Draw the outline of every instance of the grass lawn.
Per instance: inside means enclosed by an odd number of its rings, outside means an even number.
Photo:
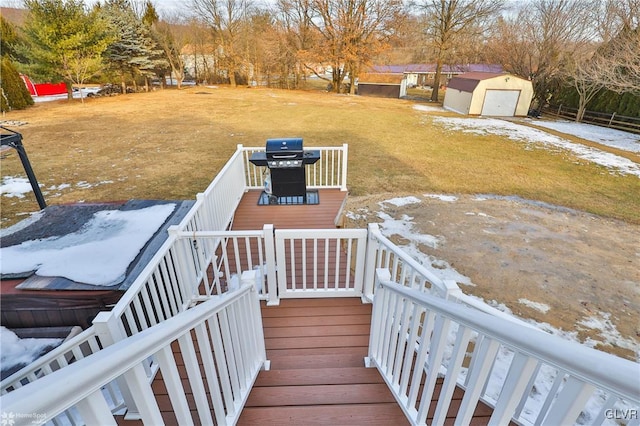
[[[611,175],[605,168],[577,159],[570,153],[531,148],[497,135],[473,135],[447,130],[433,123],[433,115],[412,109],[418,101],[338,95],[319,91],[289,91],[264,89],[195,87],[183,90],[168,90],[70,102],[62,101],[39,104],[25,111],[12,111],[2,120],[27,123],[13,129],[22,133],[26,149],[48,204],[136,199],[192,199],[208,185],[239,144],[262,147],[268,137],[304,137],[305,147],[349,144],[348,186],[351,194],[360,195],[387,192],[399,194],[450,193],[516,195],[640,224],[640,179],[634,176]],[[1,196],[1,227],[8,227],[39,208],[31,192],[23,198]],[[25,177],[24,171],[15,150],[2,152],[1,173],[3,177]],[[639,155],[600,147],[638,162]]]

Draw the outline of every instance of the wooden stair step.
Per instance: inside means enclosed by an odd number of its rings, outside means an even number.
[[[287,317],[300,317],[321,316],[329,317],[337,315],[360,315],[371,314],[371,306],[362,304],[361,305],[347,306],[330,306],[292,307],[283,307],[278,309],[262,308],[262,318]]]
[[[368,327],[370,324],[371,314],[357,314],[355,315],[335,315],[328,317],[317,316],[275,317],[263,317],[263,328],[280,327],[300,326],[343,325],[347,325],[366,324]]]
[[[346,297],[342,298],[319,298],[297,299],[281,299],[279,304],[276,309],[291,307],[314,307],[323,306],[321,307],[330,306],[361,306],[362,302],[361,298],[353,297]],[[266,307],[263,303],[263,309],[272,309],[275,307]]]
[[[334,348],[297,348],[271,349],[267,354],[268,358],[271,359],[281,356],[295,356],[318,355],[335,355],[339,354],[350,355],[357,355],[363,358],[368,354],[368,346],[352,346],[354,347]]]
[[[247,400],[246,407],[263,406],[275,406],[322,405],[357,404],[395,402],[395,399],[385,383],[370,383],[366,384],[350,384],[290,386],[266,387],[254,387]]]
[[[343,336],[329,336],[307,337],[275,338],[269,338],[265,339],[265,344],[267,351],[271,349],[307,348],[321,347],[328,348],[334,347],[338,348],[352,346],[367,346],[369,341],[369,335]]]
[[[270,357],[271,369],[275,370],[298,369],[333,368],[354,367],[364,367],[364,357],[360,354],[342,354],[320,355],[286,355],[274,357]]]
[[[370,332],[370,326],[367,324],[351,324],[347,325],[330,325],[308,326],[296,326],[274,327],[269,327],[264,329],[264,338],[286,338],[294,336],[304,336],[308,337],[317,336],[339,336],[360,335],[369,336]]]
[[[384,381],[376,369],[372,368],[358,367],[345,367],[341,368],[323,368],[276,370],[262,371],[259,375],[254,386],[258,387],[279,386],[308,385],[337,384],[345,384],[384,383]]]
[[[333,426],[346,425],[354,426],[361,425],[387,426],[389,425],[400,426],[409,424],[399,406],[395,402],[373,405],[364,404],[352,405],[297,406],[291,407],[249,407],[245,408],[237,424],[241,426],[259,425],[303,425],[308,426],[329,425]]]

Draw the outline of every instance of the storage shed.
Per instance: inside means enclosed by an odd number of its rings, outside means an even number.
[[[455,77],[451,79],[446,90],[443,108],[463,114],[490,116],[526,116],[533,96],[532,82],[510,74],[498,73],[470,72]]]
[[[407,85],[406,78],[404,75],[381,73],[367,73],[360,75],[358,83],[358,95],[367,96],[387,97],[392,98],[400,98],[406,96],[407,92]]]

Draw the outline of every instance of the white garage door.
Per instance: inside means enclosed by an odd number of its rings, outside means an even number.
[[[520,90],[486,90],[481,116],[514,116],[520,93]]]

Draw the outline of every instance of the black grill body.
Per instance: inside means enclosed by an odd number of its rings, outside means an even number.
[[[303,138],[280,138],[276,139],[268,139],[266,143],[266,147],[264,152],[255,152],[249,160],[254,164],[258,166],[265,166],[269,168],[271,176],[272,195],[278,197],[302,197],[306,200],[306,186],[305,165],[315,164],[320,158],[320,154],[318,150],[303,150]]]

